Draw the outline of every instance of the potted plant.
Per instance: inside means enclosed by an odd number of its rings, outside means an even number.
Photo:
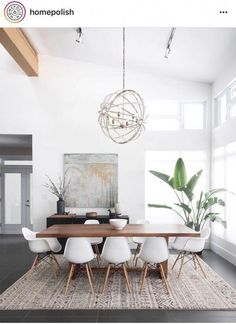
[[[48,178],[48,182],[44,185],[48,190],[48,191],[54,195],[58,198],[57,205],[57,213],[58,215],[62,215],[65,214],[65,197],[66,191],[69,185],[70,181],[67,180],[66,174],[65,172],[62,178],[60,175],[57,182],[52,181],[52,180],[47,174],[46,177]]]
[[[179,158],[176,163],[173,176],[170,176],[163,173],[151,170],[149,172],[160,179],[171,187],[175,194],[178,201],[171,206],[164,204],[148,204],[149,207],[162,208],[170,209],[176,213],[183,221],[185,225],[197,231],[200,231],[208,220],[213,222],[216,221],[222,221],[219,215],[220,213],[211,211],[211,208],[216,205],[221,206],[225,206],[225,202],[221,198],[217,197],[217,194],[227,190],[223,188],[212,189],[204,193],[202,190],[197,200],[194,195],[194,190],[197,183],[199,179],[202,174],[203,170],[199,171],[195,174],[188,180],[187,180],[185,164],[181,157]]]

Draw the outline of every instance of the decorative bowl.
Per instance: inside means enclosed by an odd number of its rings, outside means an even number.
[[[86,212],[86,217],[97,217],[97,212]]]
[[[109,221],[113,229],[118,230],[122,230],[125,226],[127,223],[127,219],[110,219]]]

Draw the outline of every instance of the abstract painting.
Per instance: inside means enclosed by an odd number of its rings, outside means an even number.
[[[64,154],[64,171],[68,180],[70,181],[65,197],[66,207],[75,208],[108,208],[113,207],[118,200],[118,154]]]

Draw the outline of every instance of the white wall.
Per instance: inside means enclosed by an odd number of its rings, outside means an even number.
[[[234,264],[236,265],[236,245],[229,241],[227,233],[227,228],[221,227],[219,232],[219,226],[212,226],[211,249]],[[230,120],[223,124],[212,130],[212,150],[218,147],[224,146],[229,143],[236,141],[236,117],[235,119]],[[236,75],[236,58],[225,68],[215,81],[212,86],[212,98],[214,99],[219,93],[225,89],[230,82],[235,79]],[[232,215],[233,217],[236,215]]]
[[[212,96],[213,98],[218,95],[221,91],[223,91],[226,86],[236,78],[236,59],[234,59],[226,66],[218,76],[212,85]]]
[[[63,172],[63,153],[119,153],[119,199],[125,207],[125,211],[130,217],[132,223],[136,219],[144,217],[145,207],[144,177],[145,171],[145,149],[169,147],[179,143],[183,140],[184,146],[189,147],[196,141],[196,134],[186,133],[180,138],[176,138],[173,133],[162,133],[165,139],[165,145],[160,138],[160,134],[147,134],[136,141],[125,145],[119,145],[115,144],[105,137],[98,126],[97,117],[100,103],[107,94],[122,87],[122,76],[121,71],[103,66],[61,59],[56,57],[42,56],[40,60],[40,76],[36,78],[30,78],[18,72],[13,74],[11,67],[10,72],[0,70],[0,110],[1,114],[0,123],[0,134],[33,134],[33,206],[34,228],[38,230],[45,227],[45,220],[47,216],[54,213],[56,209],[56,199],[47,192],[43,185],[46,179],[44,174],[49,174],[53,179]],[[211,88],[206,84],[156,77],[152,75],[135,73],[127,70],[127,86],[138,90],[145,100],[159,99],[190,100],[210,100]],[[209,142],[207,135],[203,133],[200,146],[209,147]]]

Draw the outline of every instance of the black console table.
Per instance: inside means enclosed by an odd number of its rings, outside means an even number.
[[[78,214],[61,215],[55,214],[48,217],[47,218],[47,227],[58,224],[84,224],[85,221],[91,219],[97,220],[102,224],[108,224],[110,219],[109,215],[98,215],[95,217],[89,217],[85,215],[76,215]],[[62,246],[62,251],[59,252],[63,254],[67,238],[63,238],[59,238],[61,239],[58,239]],[[121,216],[116,216],[116,218],[118,218],[127,219],[127,223],[129,223],[129,218],[126,214]],[[103,243],[99,245],[99,248],[101,252],[105,239],[103,239]]]

